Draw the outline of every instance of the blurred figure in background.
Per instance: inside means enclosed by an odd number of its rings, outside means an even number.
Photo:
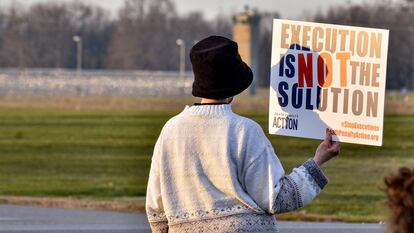
[[[389,208],[389,216],[388,229],[387,233],[414,233],[414,169],[410,169],[405,167],[401,167],[396,174],[392,174],[386,177],[384,180],[386,186],[385,191],[387,198],[387,204]]]

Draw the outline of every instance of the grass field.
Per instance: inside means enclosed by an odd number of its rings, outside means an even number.
[[[103,197],[144,195],[150,158],[149,148],[164,120],[154,122],[146,128],[140,115],[133,113],[113,113],[109,111],[93,111],[45,110],[0,109],[0,195],[48,196],[92,196]]]
[[[26,109],[0,108],[0,196],[21,196],[86,197],[105,198],[144,195],[153,146],[162,126],[174,113],[155,112],[151,113],[128,111],[113,111],[105,110],[81,111],[66,109]],[[350,221],[378,221],[384,219],[386,212],[384,205],[384,197],[381,190],[383,176],[401,165],[414,166],[414,115],[386,115],[384,147],[377,147],[343,144],[341,156],[326,165],[324,170],[331,182],[319,197],[309,206],[295,213],[281,216],[290,219],[327,219]],[[313,154],[320,141],[278,136],[269,136],[272,143],[287,172],[304,161]],[[268,115],[264,114],[241,114],[253,118],[266,129]]]

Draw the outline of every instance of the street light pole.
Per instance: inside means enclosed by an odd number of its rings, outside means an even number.
[[[179,68],[180,74],[180,78],[184,78],[185,66],[185,44],[184,40],[180,39],[178,39],[177,38],[176,43],[180,48]]]
[[[82,70],[82,38],[80,36],[76,35],[74,37],[73,35],[73,40],[77,45],[77,74],[80,75]]]

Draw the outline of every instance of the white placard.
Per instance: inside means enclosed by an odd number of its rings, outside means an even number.
[[[328,128],[334,131],[333,140],[352,143],[381,146],[383,137],[383,126],[388,40],[388,30],[380,29],[346,26],[274,19],[273,25],[269,117],[269,133],[273,134],[318,139],[323,139],[325,135],[325,129]]]

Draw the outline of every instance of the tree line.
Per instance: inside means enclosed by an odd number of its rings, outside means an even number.
[[[178,66],[179,49],[175,41],[180,38],[187,42],[187,49],[192,46],[194,42],[212,34],[216,34],[231,37],[231,20],[224,17],[218,17],[213,21],[206,20],[200,12],[193,12],[181,17],[177,14],[174,4],[171,0],[125,0],[123,5],[115,17],[111,17],[110,12],[98,6],[84,3],[77,1],[66,3],[45,2],[37,3],[27,8],[19,4],[15,4],[6,9],[0,9],[0,67],[49,68],[76,68],[76,45],[73,40],[73,36],[78,35],[82,38],[83,52],[83,68],[88,69],[133,69],[156,70],[176,70]],[[187,69],[190,69],[189,63],[187,60]]]
[[[177,70],[179,66],[179,48],[175,41],[179,38],[186,42],[186,69],[191,70],[188,54],[189,49],[196,41],[213,34],[231,37],[232,20],[230,15],[219,15],[213,20],[206,20],[201,12],[193,12],[183,15],[178,14],[173,0],[124,0],[124,3],[115,16],[111,16],[110,12],[98,6],[77,1],[66,3],[42,2],[25,7],[16,3],[5,9],[0,9],[0,67],[43,68],[76,68],[76,44],[73,40],[73,36],[78,35],[82,38],[83,48],[83,69],[129,69],[152,70]],[[325,12],[307,13],[306,20],[318,22],[371,27],[390,29],[390,35],[387,74],[387,87],[393,89],[414,88],[414,34],[414,0],[396,2],[396,1],[383,0],[374,3],[366,4],[346,4],[333,6]],[[266,13],[267,17],[263,17],[264,25],[260,31],[258,84],[265,87],[269,82],[271,42],[271,19],[278,13]]]

